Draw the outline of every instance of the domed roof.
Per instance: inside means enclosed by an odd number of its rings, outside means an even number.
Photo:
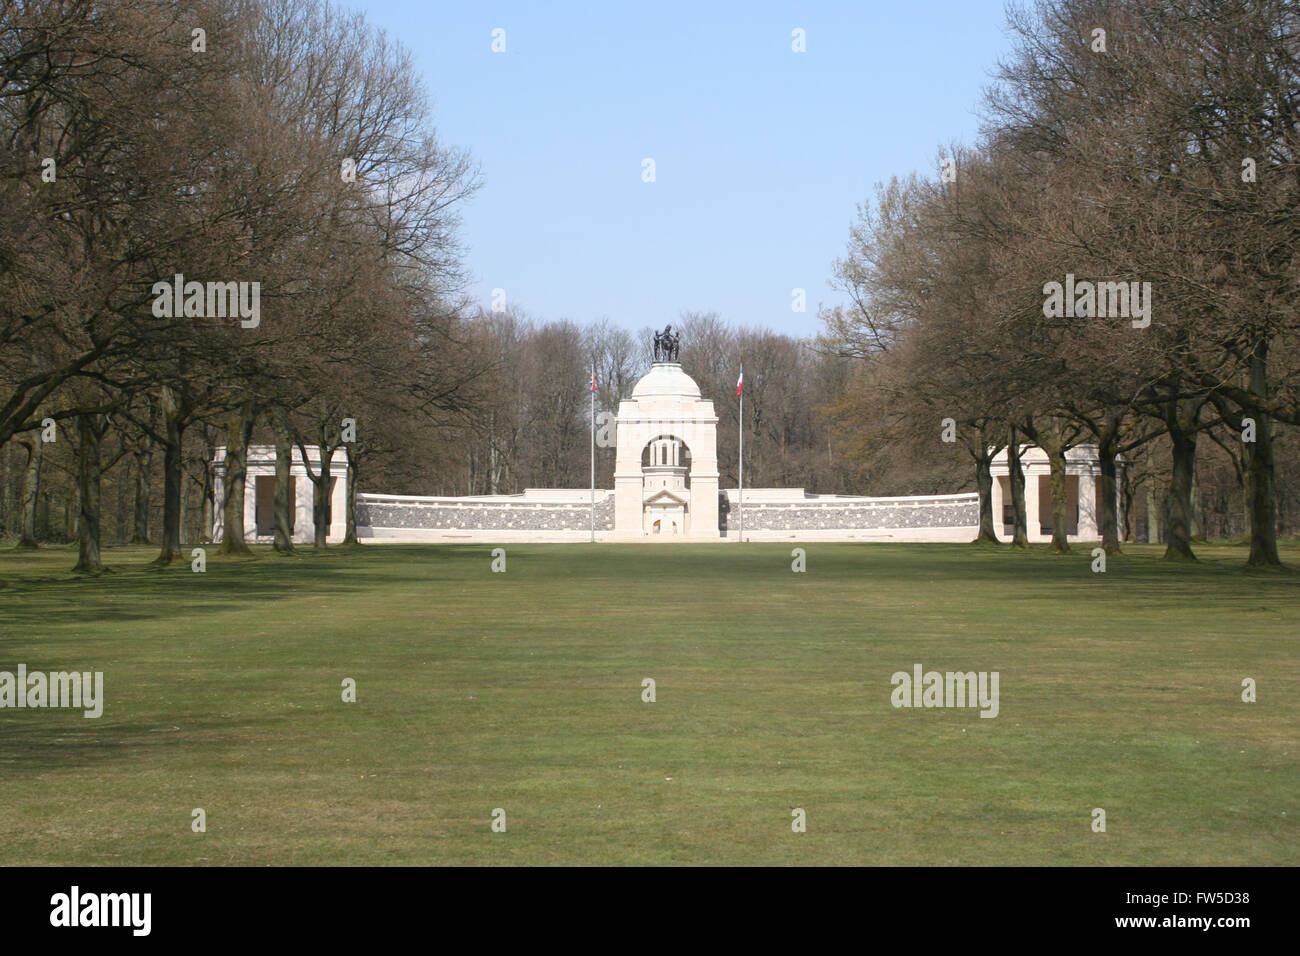
[[[701,396],[700,389],[694,380],[683,371],[679,363],[654,363],[649,372],[638,381],[630,396],[632,400],[654,397],[683,397],[698,400]]]

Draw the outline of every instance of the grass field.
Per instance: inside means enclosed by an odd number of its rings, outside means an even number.
[[[0,551],[0,670],[103,670],[106,708],[97,721],[70,710],[0,709],[0,834],[6,864],[1300,864],[1300,574],[1242,571],[1242,548],[1202,545],[1197,566],[1165,565],[1155,549],[1133,545],[1094,575],[1087,547],[1068,557],[965,546],[806,543],[807,573],[791,573],[791,545],[507,545],[507,572],[492,573],[489,546],[395,546],[222,560],[210,549],[206,573],[148,568],[153,549],[108,549],[108,575],[72,575],[73,550]],[[975,709],[893,709],[890,675],[918,663],[932,669],[1000,672],[1000,716],[982,720]],[[1242,703],[1241,681],[1258,681],[1258,703]],[[807,811],[807,833],[791,832],[792,808]],[[1107,833],[1091,831],[1093,807],[1107,811]],[[191,832],[192,809],[206,810],[207,833]],[[357,681],[357,703],[341,701],[343,678]],[[490,831],[493,808],[506,810],[507,832]],[[655,679],[657,701],[643,703],[641,681]],[[1300,566],[1300,549],[1289,545],[1283,559]]]

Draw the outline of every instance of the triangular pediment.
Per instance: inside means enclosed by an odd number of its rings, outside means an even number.
[[[680,504],[684,506],[688,504],[688,499],[667,489],[662,489],[643,500],[645,504],[660,503],[673,503]]]

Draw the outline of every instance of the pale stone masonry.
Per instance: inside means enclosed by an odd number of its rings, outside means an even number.
[[[919,534],[928,540],[971,540],[978,527],[978,494],[880,498],[805,494],[802,489],[746,489],[744,505],[744,526],[746,538],[762,539],[804,536],[807,532],[849,539],[916,540]],[[736,489],[727,489],[723,527],[734,532],[738,529],[739,494]]]
[[[620,403],[616,422],[615,515],[614,538],[637,539],[648,537],[718,540],[719,473],[716,452],[716,416],[712,401],[702,399],[698,385],[676,363],[658,362],[635,386],[629,398]]]
[[[275,450],[274,445],[250,445],[246,455],[247,469],[244,504],[244,521],[245,537],[248,542],[271,542],[274,538]],[[308,457],[305,465],[299,448],[293,447],[290,470],[290,520],[293,542],[312,543],[314,526],[313,510],[316,488],[308,473],[307,464],[313,474],[320,475],[320,449],[307,445]],[[330,482],[330,513],[329,540],[341,541],[345,534],[347,470],[345,450],[338,449],[329,464]],[[222,503],[225,497],[225,446],[215,448],[212,470],[215,502],[213,540],[220,541],[224,536]]]
[[[1081,445],[1070,449],[1065,453],[1068,509],[1068,535],[1071,540],[1100,541],[1101,480],[1100,463],[1095,445]],[[1021,470],[1025,477],[1027,539],[1032,542],[1051,541],[1053,521],[1050,486],[1050,466],[1047,454],[1037,446],[1024,446],[1021,451]],[[1010,475],[1007,453],[1005,448],[993,458],[991,470],[994,480],[992,496],[995,529],[998,535],[1010,538],[1014,532],[1011,504]],[[1120,502],[1118,486],[1116,492],[1116,509],[1118,514]]]
[[[436,498],[363,494],[357,495],[357,518],[360,538],[386,537],[395,540],[429,540],[432,535],[450,540],[465,536],[477,537],[477,532],[531,537],[535,535],[565,534],[569,537],[582,538],[591,536],[591,501],[556,500],[543,489],[530,489],[522,495]],[[611,491],[597,490],[594,524],[598,532],[612,532],[614,521],[614,499]]]
[[[703,398],[696,383],[674,362],[657,362],[619,406],[615,437],[617,448],[613,490],[574,489],[526,489],[522,494],[448,497],[357,494],[357,538],[372,541],[438,542],[587,541],[593,534],[600,541],[738,541],[742,497],[736,488],[720,489],[716,434],[718,420],[712,402]],[[979,510],[977,494],[877,497],[809,494],[803,488],[746,488],[743,497],[745,540],[964,542],[977,535]],[[1094,446],[1078,446],[1067,455],[1071,540],[1097,540],[1099,469]],[[249,541],[270,541],[273,528],[274,447],[256,445],[249,448],[244,527]],[[1026,446],[1023,455],[1030,540],[1050,540],[1051,513],[1046,455],[1039,449]],[[313,487],[297,448],[291,465],[294,541],[311,542]],[[340,541],[345,533],[346,455],[339,449],[330,465],[332,488],[329,541]],[[993,460],[993,507],[997,534],[1008,537],[1009,474],[1004,450]],[[222,537],[220,502],[224,493],[224,448],[218,448],[212,464],[217,505],[214,539]],[[319,467],[319,452],[308,448],[313,472]]]

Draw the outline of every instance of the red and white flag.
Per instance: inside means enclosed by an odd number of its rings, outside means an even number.
[[[597,391],[596,377],[593,369],[591,376],[591,391],[593,392]]]
[[[736,389],[736,393],[739,397],[742,393],[743,385],[743,363],[740,368],[740,372]]]

